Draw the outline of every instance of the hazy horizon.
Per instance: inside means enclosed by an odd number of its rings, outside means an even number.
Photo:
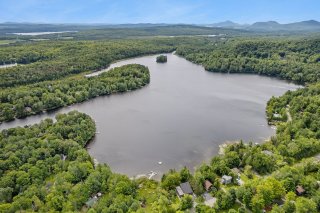
[[[315,21],[320,22],[320,20],[312,19],[308,19],[310,20],[303,20],[291,22],[280,22],[273,20],[265,20],[257,21],[250,23],[240,23],[235,21],[229,20],[221,21],[217,22],[205,23],[168,23],[162,22],[164,23],[156,22],[151,23],[149,22],[141,22],[133,23],[135,22],[129,23],[131,22],[125,23],[104,23],[102,22],[98,23],[91,22],[93,23],[87,23],[75,22],[73,23],[63,22],[22,22],[10,21],[0,22],[0,24],[10,23],[21,24],[43,24],[62,25],[137,25],[141,24],[160,25],[197,25],[216,24],[226,22],[232,22],[236,24],[245,25],[250,25],[259,22],[267,22],[274,21],[280,24],[287,24],[299,22],[308,21]]]
[[[274,21],[282,24],[310,20],[320,20],[320,14],[318,10],[320,7],[320,2],[316,0],[283,0],[280,2],[277,0],[263,0],[259,1],[251,0],[245,0],[241,1],[235,0],[202,0],[198,1],[188,0],[177,0],[175,1],[163,0],[144,1],[140,0],[133,1],[125,0],[114,1],[106,0],[93,0],[89,1],[83,0],[68,1],[58,0],[50,0],[46,1],[36,0],[16,0],[6,1],[0,0],[0,6],[2,9],[0,16],[0,23],[10,22],[27,23],[60,24],[138,24],[146,23],[159,24],[208,24],[229,21],[241,24],[251,24],[255,22]]]

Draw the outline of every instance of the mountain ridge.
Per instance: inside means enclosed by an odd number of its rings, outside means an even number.
[[[250,25],[246,24],[240,24],[230,21],[215,23],[206,25],[206,26],[211,27],[231,28],[234,29],[241,29],[253,31],[320,31],[320,22],[316,20],[310,20],[295,22],[283,24],[270,20],[272,21],[262,21],[256,22]]]

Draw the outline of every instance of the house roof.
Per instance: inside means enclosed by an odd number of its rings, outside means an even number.
[[[193,191],[189,183],[190,182],[184,182],[186,183],[181,183],[180,186],[184,194],[193,194]]]
[[[234,173],[238,174],[241,173],[240,169],[237,168],[235,167],[231,169]]]
[[[210,193],[206,192],[202,195],[205,201],[208,200],[212,199],[213,198]]]
[[[176,189],[177,193],[179,196],[183,196],[184,194],[184,193],[179,185],[178,187],[177,185]]]
[[[205,189],[208,191],[212,185],[212,184],[209,180],[205,180],[204,185]]]
[[[232,177],[230,176],[224,175],[223,174],[222,179],[227,180],[232,180]]]
[[[272,152],[268,150],[263,150],[262,152],[267,155],[273,155],[273,152]]]
[[[98,198],[96,197],[94,197],[90,199],[85,203],[87,207],[91,207],[97,202]]]
[[[204,202],[205,205],[211,207],[212,208],[216,202],[216,198],[213,198]]]
[[[300,194],[304,193],[305,191],[303,187],[299,185],[296,187],[296,191]]]
[[[279,205],[279,206],[283,205],[285,201],[282,199],[275,199],[274,202],[275,203]]]

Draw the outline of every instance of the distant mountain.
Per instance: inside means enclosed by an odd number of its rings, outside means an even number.
[[[312,31],[316,32],[320,31],[320,22],[314,20],[311,20],[307,21],[297,22],[286,24],[278,24],[280,23],[274,21],[262,22],[257,22],[253,24],[246,28],[246,29],[250,30],[259,31]]]
[[[309,21],[304,21],[286,24],[281,24],[275,21],[257,22],[251,25],[239,24],[231,21],[202,25],[173,24],[159,23],[155,24],[151,23],[123,24],[76,24],[60,24],[38,23],[20,23],[10,22],[0,23],[0,36],[8,36],[13,33],[47,32],[74,31],[79,32],[76,36],[80,36],[81,32],[88,31],[92,31],[88,34],[95,34],[100,33],[99,38],[103,38],[102,32],[106,34],[105,37],[112,38],[122,36],[128,37],[133,36],[139,37],[140,36],[154,36],[158,35],[167,36],[196,35],[243,34],[260,33],[260,34],[269,33],[273,33],[277,34],[278,32],[290,34],[293,33],[320,32],[320,22],[313,20],[307,20]],[[68,36],[75,37],[74,33]]]
[[[285,25],[288,29],[295,30],[315,30],[319,31],[320,29],[320,22],[313,20],[308,20],[310,21],[305,21],[293,23]]]
[[[319,22],[315,20],[309,20],[307,21],[297,22],[286,24],[281,24],[275,21],[259,22],[257,22],[251,25],[245,24],[240,24],[230,21],[228,21],[216,23],[206,25],[202,25],[202,26],[211,27],[221,28],[236,29],[240,29],[252,31],[266,32],[283,31],[289,31],[287,32],[293,31],[320,32],[320,22]]]
[[[205,25],[208,27],[214,27],[229,28],[237,28],[241,26],[240,24],[234,22],[227,20],[229,21],[227,21],[216,23]]]
[[[248,29],[263,30],[278,30],[281,25],[281,24],[277,23],[279,22],[273,21],[269,21],[267,22],[257,22],[248,27]]]

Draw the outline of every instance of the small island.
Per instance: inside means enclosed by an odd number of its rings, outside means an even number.
[[[156,60],[157,63],[166,63],[167,61],[167,56],[163,55],[161,55],[157,57]]]

